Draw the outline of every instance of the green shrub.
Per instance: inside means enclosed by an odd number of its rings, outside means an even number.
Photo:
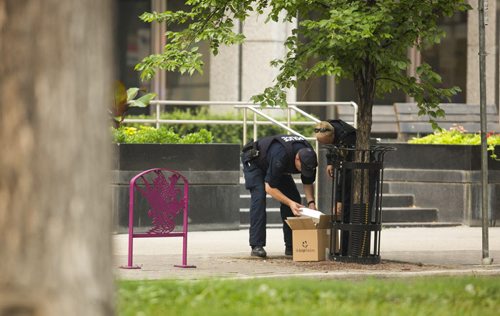
[[[197,124],[183,123],[181,124],[173,124],[163,125],[180,135],[185,135],[198,132],[203,129],[210,132],[213,136],[213,143],[242,143],[243,128],[241,125],[225,124]],[[207,108],[200,108],[196,110],[174,110],[173,112],[163,113],[160,116],[161,119],[176,120],[243,120],[242,114],[235,115],[231,113],[225,114],[213,114],[209,113]],[[288,132],[278,127],[271,125],[258,125],[258,138],[271,135],[280,134],[287,134]],[[306,136],[313,135],[313,125],[294,125],[293,129]],[[152,116],[141,115],[139,116],[128,116],[132,119],[151,119]],[[297,115],[292,117],[292,121],[301,121],[306,120],[303,116]],[[248,130],[250,136],[253,130],[253,122],[248,120]],[[133,123],[127,123],[127,126],[132,126],[137,127],[145,124]]]
[[[201,129],[199,132],[191,133],[187,134],[180,139],[179,143],[184,144],[197,144],[212,143],[213,139],[211,132],[210,132],[205,129]]]
[[[415,137],[408,141],[408,143],[415,144],[437,144],[460,145],[481,145],[481,139],[480,134],[476,133],[476,134],[465,133],[465,131],[459,128],[453,128],[449,130],[436,131],[434,134],[432,134],[422,137]],[[487,135],[488,152],[489,150],[493,159],[497,159],[497,155],[495,153],[495,146],[500,146],[500,134],[496,134],[490,131]]]
[[[170,128],[169,129],[162,127],[157,129],[153,127],[141,125],[137,127],[131,126],[122,126],[112,131],[113,133],[114,142],[119,143],[137,143],[160,144],[198,144],[213,143],[213,136],[209,131],[202,129],[198,132],[185,134],[184,136],[180,136]]]

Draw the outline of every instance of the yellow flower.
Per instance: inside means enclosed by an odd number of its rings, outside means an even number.
[[[133,127],[125,127],[125,134],[128,136],[132,136],[136,134],[137,132],[137,128]]]

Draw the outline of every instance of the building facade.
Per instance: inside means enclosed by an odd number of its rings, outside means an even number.
[[[141,82],[138,73],[132,69],[142,58],[152,53],[160,52],[165,43],[164,34],[166,26],[155,23],[151,24],[140,21],[138,16],[144,12],[182,9],[185,5],[183,0],[117,0],[117,66],[119,79],[123,81],[127,87],[140,86],[159,95],[159,99],[172,100],[249,101],[251,96],[259,93],[272,84],[278,70],[268,65],[271,60],[283,57],[285,53],[284,42],[294,27],[295,23],[265,23],[265,16],[252,16],[236,27],[235,31],[243,33],[247,39],[244,44],[221,48],[218,56],[211,56],[206,45],[200,47],[205,62],[203,75],[196,74],[192,76],[161,72],[150,82]],[[452,98],[453,103],[479,104],[479,37],[477,1],[470,1],[473,10],[465,13],[460,13],[441,22],[446,35],[441,44],[423,52],[410,49],[407,53],[413,64],[410,74],[423,61],[428,63],[443,77],[443,87],[458,86],[463,91]],[[488,104],[499,104],[500,78],[500,64],[498,46],[500,30],[499,13],[500,9],[499,0],[488,0],[487,5],[486,18],[488,23],[486,27],[486,91]],[[299,83],[297,89],[289,91],[288,97],[289,101],[347,101],[356,100],[352,82],[344,81],[336,84],[334,78],[322,77]],[[394,93],[376,101],[376,105],[389,105],[395,102],[408,102],[413,101],[401,93]],[[321,117],[331,115],[323,108],[317,108],[312,111]],[[231,111],[230,107],[216,107],[214,111]]]

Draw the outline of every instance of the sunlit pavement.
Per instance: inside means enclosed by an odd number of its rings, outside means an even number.
[[[354,272],[351,269],[319,272],[316,268],[312,271],[307,263],[296,263],[284,256],[283,234],[281,229],[268,229],[266,250],[269,257],[265,260],[249,257],[250,249],[248,245],[248,230],[190,232],[188,239],[188,265],[196,265],[196,268],[177,268],[173,266],[182,263],[182,238],[134,238],[134,251],[133,264],[141,267],[141,269],[122,269],[118,267],[127,264],[128,234],[113,235],[116,272],[118,278],[127,279],[197,279],[211,277],[231,277],[240,278],[294,276],[351,277],[369,275],[382,276],[445,275],[471,274],[500,275],[500,227],[489,228],[489,257],[495,259],[491,265],[482,265],[482,227],[457,226],[459,227],[413,228],[384,228],[381,235],[381,257],[383,261],[405,262],[433,267],[420,271],[398,271],[369,267],[365,269],[360,264]]]

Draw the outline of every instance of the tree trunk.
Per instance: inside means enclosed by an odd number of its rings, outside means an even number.
[[[358,98],[358,112],[357,119],[358,125],[357,130],[357,149],[368,149],[370,144],[370,137],[372,122],[372,110],[374,101],[376,76],[375,67],[373,63],[366,61],[365,63],[365,67],[355,75],[354,81]]]
[[[0,160],[0,315],[113,315],[113,293],[110,200],[108,175],[110,168],[110,149],[107,125],[107,107],[111,100],[112,90],[111,33],[112,29],[111,0],[0,0],[0,143],[2,147]]]
[[[370,158],[370,154],[368,150],[370,147],[370,137],[372,121],[372,110],[375,92],[375,77],[376,79],[375,65],[367,59],[363,68],[355,76],[354,80],[358,97],[358,109],[357,122],[358,120],[355,159],[356,162],[369,162]],[[357,224],[367,224],[371,221],[369,207],[373,202],[370,193],[370,183],[374,180],[369,177],[374,175],[371,175],[368,169],[353,169],[353,188],[352,192],[353,196],[350,214],[350,222]],[[350,254],[354,256],[367,256],[370,252],[370,233],[367,231],[355,231],[351,233],[350,248]]]
[[[374,64],[367,60],[364,67],[354,78],[356,89],[358,96],[358,112],[357,119],[358,123],[357,132],[355,161],[360,162],[368,162],[370,155],[365,152],[370,146],[370,137],[372,122],[372,113],[375,91],[375,82],[376,74]],[[354,181],[353,200],[356,205],[368,205],[369,201],[369,177],[368,170],[363,171],[357,170],[354,173]]]

